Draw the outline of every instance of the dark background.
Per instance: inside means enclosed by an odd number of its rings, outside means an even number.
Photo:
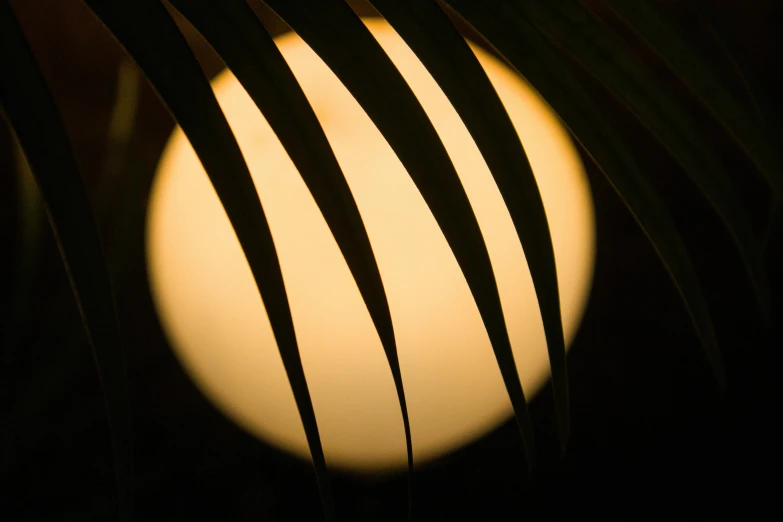
[[[736,515],[755,520],[779,518],[779,387],[776,383],[780,337],[774,318],[771,332],[763,329],[739,261],[718,221],[671,158],[592,79],[578,73],[623,133],[674,214],[694,258],[728,364],[729,389],[723,396],[717,391],[677,293],[637,225],[598,170],[587,162],[597,216],[598,245],[595,278],[587,313],[569,356],[573,436],[565,459],[558,458],[550,387],[545,388],[531,404],[539,445],[539,471],[532,483],[525,483],[519,435],[512,421],[462,451],[416,469],[414,494],[416,520],[513,520],[595,515]],[[144,266],[143,223],[146,194],[157,160],[174,123],[144,80],[140,81],[132,134],[126,139],[107,139],[118,86],[118,67],[127,61],[119,47],[78,0],[16,0],[13,4],[61,110],[94,205],[114,277],[129,374],[135,447],[136,520],[320,520],[316,481],[309,465],[276,451],[241,431],[212,407],[185,375],[165,341],[151,305]],[[53,237],[44,219],[37,239],[24,248],[14,144],[6,124],[0,125],[0,228],[3,246],[2,301],[8,311],[4,328],[1,520],[111,521],[115,502],[109,436],[98,379]],[[770,236],[766,256],[776,312],[780,318],[783,234],[779,212],[770,233],[770,194],[751,165],[649,52],[644,57],[699,120],[748,207],[759,237]],[[781,54],[779,1],[715,1],[771,96],[782,87],[776,76]],[[340,520],[403,520],[406,507],[406,477],[362,477],[332,473]],[[740,86],[712,36],[679,1],[660,2],[740,94]],[[223,64],[186,24],[185,31],[208,75],[217,74]],[[263,19],[274,35],[286,28],[267,13]]]

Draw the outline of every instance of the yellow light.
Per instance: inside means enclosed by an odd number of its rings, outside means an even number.
[[[289,34],[275,39],[322,124],[359,206],[385,285],[394,322],[411,423],[415,461],[423,462],[469,443],[510,418],[511,408],[488,338],[464,278],[438,226],[404,168],[363,110],[327,67],[297,35]],[[158,313],[173,349],[195,383],[222,412],[260,439],[309,460],[304,433],[265,310],[240,247],[208,178],[180,128],[171,137],[159,166],[149,202],[147,250],[150,281]],[[381,345],[350,272],[311,195],[272,130],[236,79],[226,70],[212,84],[250,168],[278,250],[304,366],[329,466],[358,470],[386,470],[404,467],[406,461],[403,426],[393,382]],[[414,54],[383,20],[364,20],[418,96],[448,150],[468,194],[488,247],[521,380],[529,398],[549,379],[549,364],[539,311],[525,257],[502,198],[480,154],[451,104]],[[567,344],[574,336],[588,299],[594,260],[594,221],[589,186],[576,150],[555,114],[525,81],[486,52],[473,47],[511,116],[528,155],[542,194],[554,242]]]

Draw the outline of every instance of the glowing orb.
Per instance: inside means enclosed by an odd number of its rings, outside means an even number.
[[[411,421],[415,461],[422,462],[469,443],[508,419],[513,414],[488,338],[464,278],[438,226],[402,165],[366,114],[328,68],[298,36],[291,33],[275,39],[321,121],[359,207],[377,259],[391,309]],[[171,345],[194,382],[223,413],[260,439],[308,460],[309,449],[266,313],[240,246],[205,172],[181,130],[175,130],[158,167],[149,205],[147,237],[149,275],[156,307]],[[392,379],[381,345],[350,272],[311,195],[272,130],[235,78],[226,70],[213,81],[213,87],[247,161],[268,219],[281,263],[304,366],[328,463],[333,466],[358,470],[396,469],[406,465],[404,431]],[[521,380],[529,398],[549,379],[549,365],[541,319],[525,257],[502,198],[475,144],[448,100],[402,39],[382,20],[365,21],[417,95],[450,154],[475,211],[490,254]],[[587,302],[594,260],[594,220],[589,187],[578,154],[554,112],[522,78],[482,50],[473,47],[513,120],[532,165],[544,200],[555,249],[566,341],[573,338]]]

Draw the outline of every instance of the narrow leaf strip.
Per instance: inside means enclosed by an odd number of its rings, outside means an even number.
[[[110,2],[102,0],[84,0],[139,66],[181,127],[205,169],[233,227],[247,260],[263,301],[299,411],[313,460],[327,520],[336,520],[324,456],[315,416],[302,365],[279,261],[269,227],[249,171],[236,141],[209,84],[176,24],[158,0],[134,0],[130,2]]]
[[[484,4],[480,6],[470,0],[446,0],[456,13],[477,30],[509,63],[539,91],[597,164],[645,232],[670,275],[687,309],[717,381],[721,387],[725,386],[725,372],[709,312],[700,289],[696,274],[684,245],[665,206],[639,168],[623,141],[597,108],[590,97],[573,77],[535,28],[515,13],[499,4]]]
[[[757,73],[745,51],[732,35],[730,30],[716,11],[714,3],[709,0],[689,0],[687,3],[708,27],[715,37],[716,43],[723,48],[738,77],[741,81],[749,98],[754,105],[759,119],[767,131],[778,144],[783,136],[783,130],[778,120],[779,112],[772,102]]]
[[[768,93],[761,83],[756,68],[752,66],[746,53],[731,34],[725,23],[718,15],[713,4],[706,0],[692,0],[688,3],[697,13],[713,34],[717,42],[723,49],[745,89],[746,93],[756,109],[757,115],[777,151],[783,143],[783,126],[780,121],[780,112],[770,98]],[[766,255],[770,237],[780,220],[780,205],[783,200],[783,194],[775,188],[776,194],[771,198],[769,220],[762,235],[762,253]]]
[[[129,399],[124,361],[111,284],[90,205],[66,131],[55,103],[20,27],[8,3],[0,2],[0,86],[0,102],[7,118],[24,152],[36,181],[61,254],[95,360],[103,391],[111,434],[121,520],[130,522],[132,510],[132,442]]]
[[[261,111],[300,173],[326,221],[351,271],[377,330],[390,366],[402,413],[407,447],[409,475],[413,469],[411,433],[390,309],[372,248],[357,205],[321,125],[289,66],[272,39],[244,0],[171,0],[172,4],[193,24],[224,60]]]
[[[622,103],[626,105],[635,116],[681,165],[692,181],[702,192],[724,223],[741,256],[761,310],[766,316],[769,312],[769,291],[759,247],[744,208],[714,152],[705,142],[697,125],[662,89],[659,82],[643,67],[629,49],[576,0],[548,2],[517,0],[500,0],[513,6],[513,10],[531,22],[554,43],[575,59]]]
[[[20,145],[11,133],[11,142],[15,158],[18,225],[13,251],[13,261],[14,265],[12,289],[10,294],[12,307],[8,316],[7,328],[3,334],[4,342],[3,359],[9,365],[18,349],[24,330],[29,324],[33,301],[35,283],[40,261],[42,232],[44,225],[45,213],[35,178]]]
[[[338,77],[369,116],[400,159],[431,211],[452,250],[469,286],[488,333],[517,419],[526,449],[528,470],[533,466],[533,433],[526,401],[518,375],[503,315],[498,291],[487,250],[476,218],[454,167],[432,124],[407,83],[370,32],[343,0],[303,0],[295,3],[284,0],[264,0],[313,49]]]
[[[565,451],[569,430],[568,385],[565,350],[554,250],[543,202],[531,167],[517,133],[500,99],[481,65],[470,47],[434,0],[371,0],[371,2],[406,42],[429,71],[454,106],[482,154],[503,197],[521,242],[536,291],[543,321],[552,372],[552,379],[561,447]]]
[[[779,154],[765,134],[764,128],[734,96],[724,83],[681,35],[679,30],[665,18],[658,8],[647,0],[608,0],[608,4],[621,19],[650,45],[677,75],[684,81],[735,141],[743,148],[777,194],[779,198],[783,197],[783,163]]]

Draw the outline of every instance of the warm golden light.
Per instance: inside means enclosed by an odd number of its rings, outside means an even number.
[[[410,416],[415,460],[421,463],[470,442],[510,418],[511,408],[485,329],[457,263],[428,208],[396,156],[355,100],[310,48],[292,33],[276,40],[321,121],[358,204],[378,261],[393,317]],[[172,135],[159,166],[149,205],[147,251],[151,286],[161,322],[178,357],[197,385],[226,415],[263,440],[305,458],[310,458],[305,436],[266,313],[238,241],[198,159],[179,128]],[[227,70],[213,81],[214,89],[250,168],[278,249],[303,361],[329,466],[362,470],[402,468],[406,463],[403,425],[392,378],[381,345],[350,272],[311,195],[273,132],[235,78]],[[495,271],[520,377],[529,398],[548,380],[549,366],[544,335],[533,286],[522,249],[501,196],[479,152],[451,104],[412,52],[384,21],[366,20],[368,26],[412,87],[448,149],[480,223]],[[553,236],[567,343],[573,339],[586,304],[594,261],[594,219],[589,187],[576,150],[554,113],[526,82],[494,58],[474,47],[517,128],[538,180]]]

